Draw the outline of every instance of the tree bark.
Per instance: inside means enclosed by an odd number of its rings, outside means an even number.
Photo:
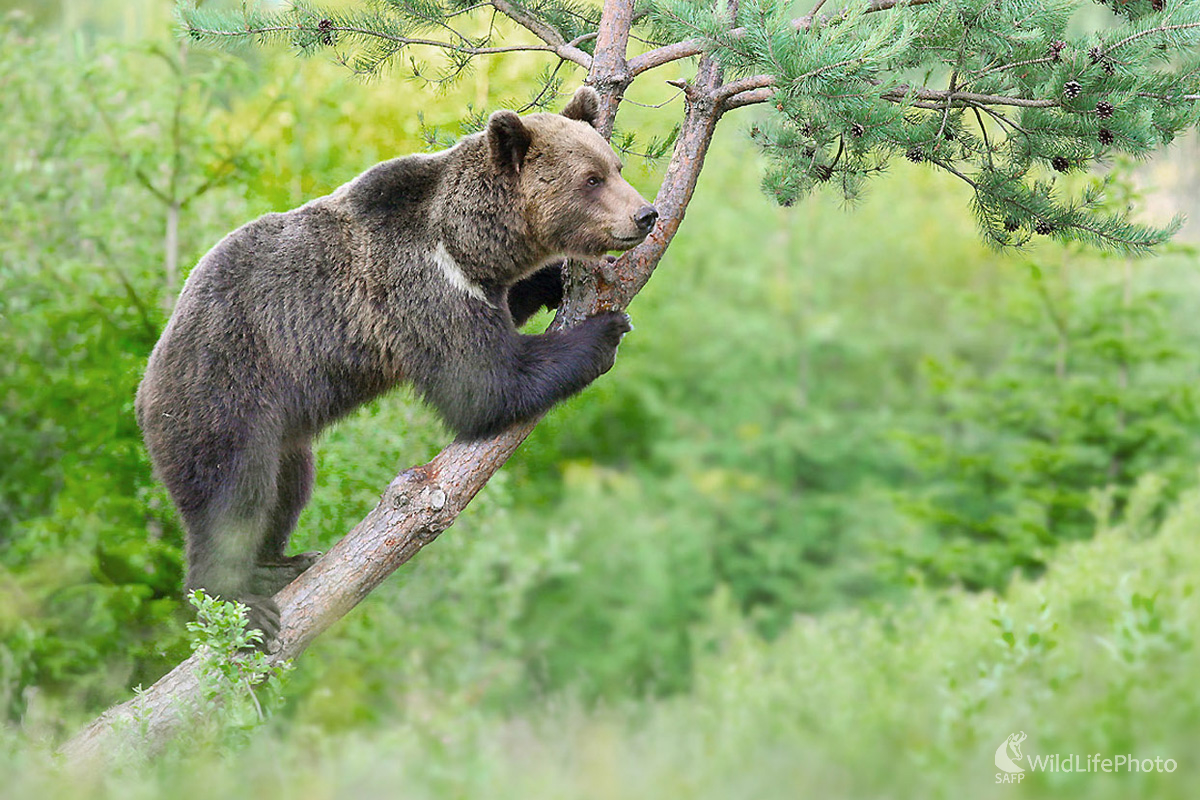
[[[446,529],[535,427],[535,421],[514,428],[488,441],[453,442],[429,463],[407,469],[390,483],[377,506],[310,569],[276,596],[283,622],[272,662],[294,658],[332,624],[346,614],[386,578]],[[601,310],[624,308],[648,280],[679,227],[694,190],[723,105],[718,92],[722,74],[714,60],[702,56],[695,82],[685,86],[686,115],[655,202],[661,217],[649,238],[612,264],[602,261],[585,275],[573,269],[565,300],[553,324],[565,328]],[[69,762],[89,762],[115,751],[122,735],[145,737],[130,744],[146,752],[155,752],[190,722],[200,693],[196,656],[183,662],[135,699],[111,708],[71,739],[60,750]],[[597,49],[588,80],[603,96],[601,129],[610,133],[621,96],[630,81],[625,53],[632,21],[632,0],[605,3]]]

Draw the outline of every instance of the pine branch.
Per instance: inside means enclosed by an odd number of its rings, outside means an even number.
[[[1139,92],[1137,96],[1156,99],[1168,102],[1191,102],[1200,101],[1200,94],[1185,94],[1173,96],[1148,92]]]
[[[727,97],[722,101],[722,106],[724,110],[729,111],[747,106],[770,102],[774,95],[774,91],[769,88],[762,88],[744,91]]]
[[[880,94],[885,99],[900,99],[911,96],[921,100],[929,100],[943,102],[951,106],[949,107],[971,105],[1003,105],[1030,108],[1054,108],[1061,104],[1055,99],[1013,97],[981,94],[970,92],[946,90],[932,90],[922,87],[913,89],[905,84]]]
[[[178,16],[185,33],[194,41],[229,50],[251,43],[287,42],[303,53],[355,43],[367,48],[354,58],[339,56],[342,63],[359,73],[372,73],[408,48],[424,48],[440,52],[449,58],[451,74],[457,74],[472,58],[517,52],[545,52],[587,68],[592,58],[579,46],[594,37],[594,33],[585,32],[568,41],[550,27],[537,24],[536,18],[524,16],[514,4],[500,2],[509,11],[504,15],[542,38],[543,44],[491,45],[490,36],[472,38],[451,25],[450,21],[467,12],[485,7],[479,4],[435,14],[433,8],[413,8],[401,3],[373,7],[366,11],[325,10],[298,4],[286,9],[272,12],[249,8],[240,10],[181,8]],[[439,38],[428,33],[446,34]]]
[[[754,90],[772,88],[777,80],[771,75],[754,75],[726,83],[718,88],[714,94],[714,98],[723,102],[737,94]]]
[[[243,30],[231,31],[193,26],[187,30],[195,39],[222,38],[268,37],[273,34],[318,33],[335,35],[348,33],[406,46],[421,46],[437,48],[460,54],[475,56],[517,52],[539,51],[555,53],[566,60],[571,60],[556,46],[518,45],[494,47],[476,47],[437,40],[391,34],[360,26],[329,24],[306,29],[302,26],[270,26],[248,27]]]
[[[961,91],[941,90],[932,90],[924,87],[914,88],[907,85],[901,85],[879,94],[881,98],[894,101],[914,97],[919,100],[938,101],[943,105],[925,104],[914,104],[914,107],[927,108],[1003,105],[1032,108],[1051,108],[1061,105],[1057,100],[989,95]],[[773,87],[777,81],[772,75],[755,75],[733,81],[722,86],[715,95],[716,99],[724,101],[740,93]],[[815,77],[827,70],[839,68],[854,62],[847,61],[837,63],[803,74],[799,78]],[[763,92],[754,95],[754,102],[767,102],[774,93]],[[748,105],[751,101],[747,98],[739,105]]]
[[[1159,25],[1130,35],[1100,50],[1098,56],[1102,58],[1109,55],[1113,52],[1137,41],[1147,36],[1188,31],[1200,28],[1200,22],[1171,25]]]
[[[594,34],[588,34],[568,42],[562,33],[551,25],[518,5],[506,0],[495,0],[489,3],[501,13],[536,36],[551,47],[555,48],[555,53],[565,60],[571,61],[587,69],[591,64],[591,55],[579,49],[578,45],[593,38]]]
[[[636,76],[644,72],[678,60],[696,56],[713,49],[711,41],[702,36],[698,36],[669,44],[630,59],[629,66],[631,74]],[[827,25],[842,18],[844,14],[840,13],[828,14],[814,19],[814,15],[823,5],[823,1],[816,4],[809,15],[791,20],[790,27],[797,31],[805,31]],[[939,0],[872,0],[862,13],[873,13],[900,7],[925,5]],[[745,36],[748,31],[746,27],[732,27],[726,32],[730,38]]]
[[[976,73],[969,79],[962,84],[966,86],[989,75],[1019,68],[1055,63],[1056,58],[1052,56],[1041,57],[1029,59],[1003,64],[988,68]]]
[[[1141,157],[1199,121],[1200,61],[1188,55],[1200,46],[1200,1],[1166,0],[1157,13],[1150,2],[1120,6],[1128,21],[1096,33],[1070,38],[1066,27],[1079,0],[932,0],[922,3],[852,3],[838,14],[790,18],[783,6],[762,0],[746,0],[735,18],[717,7],[678,0],[659,0],[653,6],[659,33],[679,41],[646,55],[634,68],[651,67],[700,48],[715,54],[735,77],[715,98],[727,110],[768,102],[775,107],[766,123],[751,130],[773,165],[764,185],[786,206],[821,185],[841,185],[849,197],[892,156],[944,166],[979,183],[977,215],[985,239],[1009,247],[1034,234],[1089,242],[1110,250],[1140,251],[1163,240],[1170,230],[1136,225],[1085,197],[1076,202],[1054,201],[1041,175],[1082,170],[1119,152]],[[949,86],[912,86],[908,74],[949,74]],[[1002,133],[988,132],[983,113],[1000,125]]]

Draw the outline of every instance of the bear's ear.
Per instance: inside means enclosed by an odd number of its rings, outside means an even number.
[[[488,121],[487,128],[487,139],[493,160],[498,168],[503,172],[519,173],[531,142],[531,134],[517,114],[508,110],[493,112]]]
[[[582,86],[577,91],[572,99],[561,113],[568,118],[584,122],[594,127],[598,116],[600,99],[596,90],[589,86]]]

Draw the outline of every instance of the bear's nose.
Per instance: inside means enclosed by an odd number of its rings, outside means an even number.
[[[633,218],[635,223],[643,233],[648,233],[653,227],[658,217],[658,212],[652,205],[646,205],[639,209],[635,214]]]

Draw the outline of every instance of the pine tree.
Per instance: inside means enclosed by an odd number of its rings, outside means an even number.
[[[613,109],[629,83],[651,68],[709,53],[723,73],[708,98],[718,113],[766,102],[773,113],[752,132],[771,164],[764,186],[781,204],[790,205],[817,187],[828,186],[852,199],[895,155],[952,174],[972,187],[974,213],[984,238],[998,248],[1024,244],[1036,235],[1087,242],[1103,249],[1140,253],[1168,239],[1180,220],[1162,229],[1132,223],[1127,212],[1112,212],[1104,202],[1107,183],[1100,178],[1073,196],[1056,185],[1056,174],[1101,167],[1118,155],[1145,157],[1197,123],[1200,105],[1200,3],[1195,0],[1109,0],[1109,25],[1081,32],[1078,17],[1085,0],[852,0],[833,10],[820,0],[806,17],[792,18],[791,4],[772,0],[717,1],[652,0],[638,4],[629,21],[634,35],[650,48],[624,62],[625,70],[605,74],[611,54],[597,52],[602,9],[570,0],[476,3],[467,0],[378,0],[353,10],[326,10],[304,3],[283,9],[230,11],[181,7],[180,16],[188,35],[199,42],[225,47],[285,41],[304,54],[328,51],[356,73],[374,73],[389,65],[404,66],[432,81],[454,80],[477,57],[515,50],[543,50],[555,65],[532,105],[543,105],[553,96],[565,62],[587,69],[596,87],[610,86]],[[498,42],[495,25],[478,37],[465,33],[467,18],[500,13],[538,38],[539,45]],[[441,52],[433,72],[419,51]]]
[[[304,0],[284,8],[260,8],[248,0],[237,10],[181,5],[180,25],[193,42],[227,48],[285,42],[305,55],[328,53],[356,73],[372,74],[391,66],[430,81],[454,81],[478,58],[514,51],[544,52],[548,67],[529,107],[548,104],[571,69],[579,69],[601,95],[601,132],[611,136],[623,95],[633,81],[663,65],[689,60],[691,78],[676,82],[685,100],[683,118],[672,141],[657,144],[673,151],[655,200],[661,218],[650,238],[615,262],[573,272],[556,325],[567,326],[602,308],[623,308],[645,283],[682,222],[716,126],[729,111],[766,103],[769,117],[749,130],[772,164],[764,185],[782,204],[792,204],[817,187],[834,187],[851,199],[896,156],[956,176],[971,186],[975,213],[984,237],[997,247],[1019,246],[1038,235],[1140,253],[1164,241],[1176,227],[1146,227],[1108,209],[1102,178],[1072,197],[1055,185],[1057,176],[1101,165],[1118,154],[1143,157],[1197,123],[1200,103],[1200,0],[1114,0],[1109,24],[1080,33],[1073,23],[1084,0],[840,0],[833,9],[818,0],[805,17],[793,18],[790,3],[767,0],[610,0],[602,5],[565,0],[372,0],[350,10],[321,8]],[[444,530],[530,432],[532,422],[485,442],[453,443],[428,464],[404,471],[391,483],[377,508],[310,570],[275,597],[285,620],[274,662],[293,657],[405,561]],[[116,720],[138,720],[144,746],[159,746],[188,723],[180,708],[198,708],[198,666],[193,659],[176,668],[135,701],[112,709],[63,748],[76,761],[111,751]]]

